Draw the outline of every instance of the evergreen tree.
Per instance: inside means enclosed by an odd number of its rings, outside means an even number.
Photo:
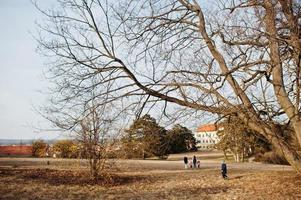
[[[169,153],[177,153],[186,152],[192,150],[196,150],[196,141],[194,137],[193,136],[192,131],[187,128],[177,124],[172,129],[167,131],[167,138],[169,145]]]
[[[154,118],[147,114],[135,120],[131,126],[125,131],[126,135],[122,139],[127,157],[130,158],[142,158],[144,159],[148,157],[155,156],[162,158],[167,155],[168,149],[168,145],[166,142],[166,130],[162,127],[159,126]]]

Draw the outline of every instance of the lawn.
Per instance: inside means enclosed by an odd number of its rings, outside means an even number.
[[[108,183],[101,181],[95,182],[91,181],[85,168],[86,162],[77,160],[51,159],[17,158],[0,158],[0,199],[274,199],[301,199],[301,176],[296,174],[289,166],[269,165],[257,163],[246,163],[238,164],[232,163],[228,165],[229,171],[229,180],[223,180],[219,173],[219,161],[211,160],[202,160],[200,169],[193,169],[183,170],[182,160],[169,160],[165,161],[153,160],[116,160],[112,175],[112,181]],[[50,165],[47,165],[47,161],[50,161]]]

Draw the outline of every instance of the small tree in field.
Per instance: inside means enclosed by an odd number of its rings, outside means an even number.
[[[110,126],[112,121],[108,119],[104,119],[104,111],[99,111],[96,106],[91,106],[88,113],[80,122],[80,128],[77,134],[77,139],[81,145],[82,151],[82,156],[88,159],[90,171],[90,173],[93,179],[97,180],[101,174],[103,176],[108,175],[107,170],[109,166],[107,160],[108,162],[108,157],[110,152],[112,152],[114,143],[109,136]]]
[[[234,158],[235,162],[243,162],[245,158],[246,158],[253,154],[254,152],[255,147],[260,146],[263,141],[260,139],[256,137],[256,133],[255,133],[251,130],[240,120],[236,117],[232,116],[227,118],[222,124],[223,129],[220,129],[217,134],[219,136],[220,140],[215,146],[218,150],[223,150],[225,157],[227,158],[226,154],[227,150],[231,152]]]
[[[65,110],[50,108],[46,109],[49,114],[46,118],[50,120],[55,126],[63,131],[68,131],[74,139],[74,141],[70,140],[65,140],[57,142],[54,146],[54,150],[58,151],[62,157],[79,157],[88,160],[90,174],[93,180],[98,180],[101,176],[106,181],[112,181],[110,174],[111,165],[109,165],[108,158],[115,150],[115,138],[120,130],[114,127],[114,122],[118,121],[119,124],[123,122],[117,120],[123,115],[116,114],[115,107],[108,103],[103,103],[108,96],[97,96],[92,92],[83,97],[79,98],[76,106],[72,105]],[[83,101],[88,97],[89,102]],[[109,88],[107,86],[104,90]]]

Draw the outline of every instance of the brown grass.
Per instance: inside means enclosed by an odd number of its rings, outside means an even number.
[[[194,169],[182,170],[182,163],[170,161],[118,161],[119,170],[114,170],[112,177],[114,181],[105,183],[103,178],[96,182],[91,180],[84,168],[75,168],[76,165],[66,165],[58,162],[49,166],[43,165],[40,159],[27,161],[25,166],[19,165],[12,167],[19,160],[9,160],[11,165],[6,165],[4,160],[0,161],[0,195],[0,199],[274,199],[301,199],[301,177],[291,170],[269,165],[255,165],[247,164],[230,166],[229,173],[229,180],[223,180],[220,176],[217,166],[220,164],[205,166],[204,162],[202,169],[192,170]],[[73,163],[69,159],[67,163]]]

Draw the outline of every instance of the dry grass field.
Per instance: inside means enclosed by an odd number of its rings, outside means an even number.
[[[229,180],[223,180],[219,173],[219,165],[220,161],[213,160],[201,160],[201,169],[183,169],[182,161],[174,158],[171,160],[164,161],[154,160],[117,160],[115,163],[116,167],[112,175],[112,181],[108,183],[102,181],[92,182],[89,178],[85,168],[86,162],[77,160],[49,159],[19,158],[0,158],[0,199],[114,199],[253,199],[301,199],[301,176],[297,175],[289,166],[269,165],[257,163],[228,164],[229,172]],[[46,165],[48,160],[50,161],[50,165]]]

